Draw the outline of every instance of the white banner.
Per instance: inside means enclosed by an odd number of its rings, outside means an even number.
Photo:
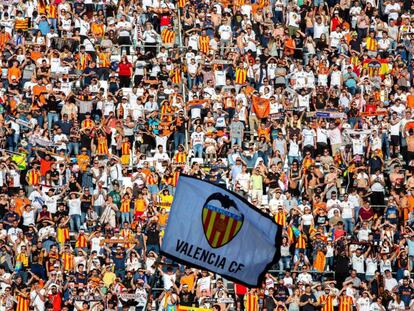
[[[281,234],[281,230],[272,218],[258,210],[244,199],[236,194],[208,182],[190,176],[180,175],[169,217],[168,223],[162,245],[162,252],[176,260],[217,273],[227,278],[249,286],[258,286],[262,278],[272,263],[277,260]]]

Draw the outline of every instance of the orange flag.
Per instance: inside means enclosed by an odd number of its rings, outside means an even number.
[[[316,270],[322,273],[322,271],[323,273],[325,268],[326,262],[326,258],[325,254],[321,251],[318,251],[313,265],[315,270]]]
[[[255,89],[254,88],[250,86],[246,86],[244,90],[244,91],[246,95],[251,95],[254,91],[255,93]]]
[[[252,96],[252,112],[254,112],[258,118],[262,119],[263,118],[267,118],[270,112],[270,100],[253,95]]]

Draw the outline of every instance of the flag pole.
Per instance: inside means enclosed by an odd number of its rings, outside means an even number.
[[[148,293],[145,305],[143,309],[145,311],[147,310],[148,306],[149,299],[152,295],[152,290],[155,285],[159,272],[158,273],[158,268],[161,262],[158,258],[153,265],[155,270],[154,275],[154,276],[151,281],[149,285],[150,287],[148,291]]]

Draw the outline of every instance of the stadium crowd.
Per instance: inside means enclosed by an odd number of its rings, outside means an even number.
[[[53,310],[133,310],[156,309],[170,311],[190,307],[219,310],[352,311],[414,310],[412,271],[414,266],[414,3],[409,0],[177,0],[5,0],[0,2],[0,50],[1,60],[0,103],[0,311]],[[248,289],[209,272],[178,264],[159,253],[179,173],[188,174],[231,189],[274,218],[283,229],[280,262],[276,262],[260,288]]]

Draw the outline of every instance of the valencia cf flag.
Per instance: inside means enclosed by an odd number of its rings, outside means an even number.
[[[256,115],[259,119],[266,118],[267,118],[270,112],[270,100],[253,95],[252,96],[252,110]]]
[[[278,260],[282,227],[278,226],[270,216],[261,212],[243,198],[221,187],[193,177],[180,175],[161,249],[163,253],[174,260],[217,273],[229,279],[248,286],[257,287],[270,266]]]

